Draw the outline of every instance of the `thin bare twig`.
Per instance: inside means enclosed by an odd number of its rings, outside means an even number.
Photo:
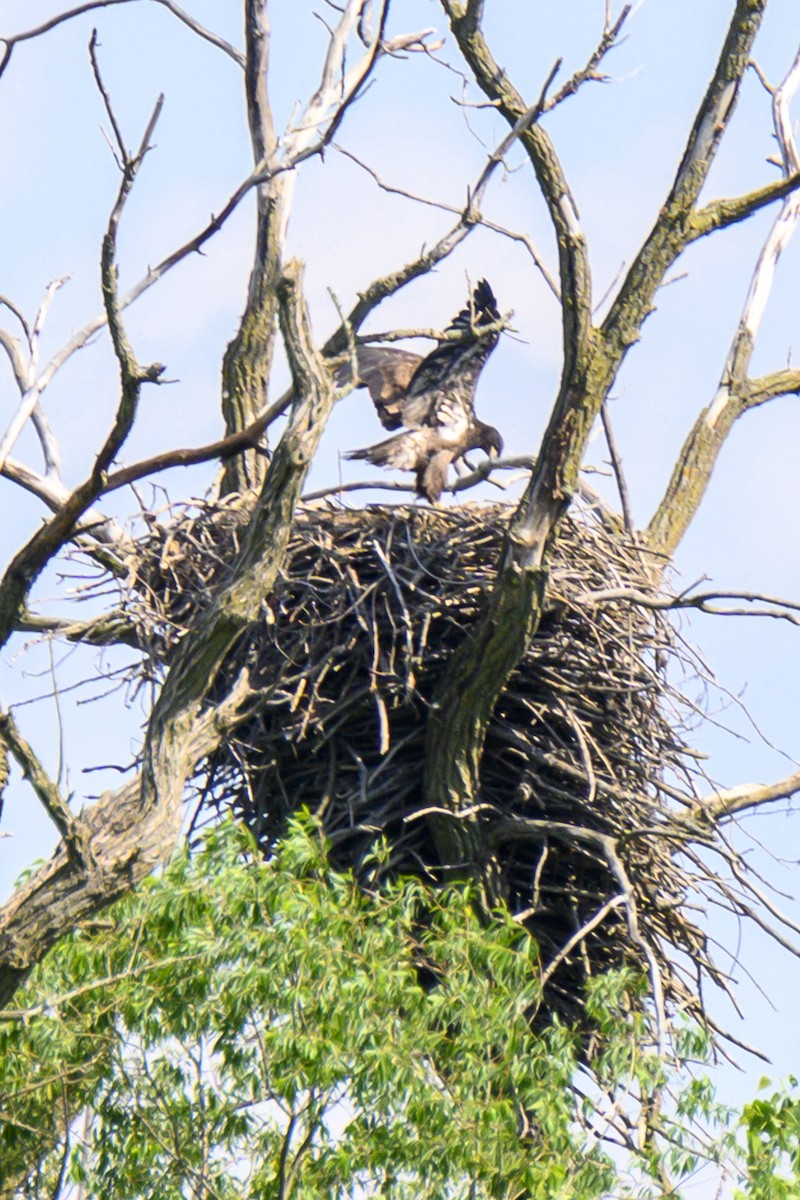
[[[122,180],[110,215],[101,253],[101,279],[108,322],[115,354],[120,365],[121,394],[112,425],[94,460],[91,471],[83,483],[73,490],[53,518],[35,533],[13,558],[0,581],[0,644],[5,644],[14,629],[33,583],[50,560],[75,533],[76,526],[101,493],[107,471],[133,426],[142,385],[147,382],[157,382],[165,368],[160,364],[140,365],[133,354],[122,323],[117,285],[116,244],[119,223],[125,204],[149,146],[150,139],[161,109],[162,97],[156,103],[139,150],[134,158],[124,160]]]
[[[429,249],[424,250],[418,257],[398,270],[375,281],[362,293],[346,320],[325,344],[323,351],[326,356],[332,357],[342,353],[347,349],[350,340],[372,310],[385,299],[394,294],[412,280],[430,272],[434,266],[450,255],[453,251],[480,222],[479,206],[492,175],[513,143],[527,131],[536,118],[536,108],[525,111],[489,157],[477,180],[474,188],[468,195],[468,202],[455,225]]]
[[[58,445],[40,407],[41,391],[36,379],[40,341],[41,335],[51,303],[57,292],[67,281],[67,276],[50,282],[37,312],[32,329],[25,325],[29,356],[26,363],[18,342],[5,331],[0,330],[0,342],[8,353],[22,399],[0,442],[0,471],[28,419],[32,417],[41,443],[48,476],[60,476],[60,457]]]
[[[89,44],[89,53],[96,85],[99,91],[116,139],[119,152],[118,164],[124,164],[130,159],[130,155],[125,144],[120,127],[117,121],[109,95],[102,79],[97,58],[98,32],[95,27],[92,32]]]
[[[578,601],[592,605],[613,602],[626,601],[641,607],[656,610],[694,609],[707,614],[721,616],[754,616],[785,620],[800,626],[800,603],[779,597],[759,593],[711,591],[698,593],[688,592],[673,596],[666,596],[654,593],[650,595],[640,590],[624,587],[585,592]],[[738,600],[750,605],[765,604],[775,607],[763,608],[748,607],[726,608],[715,607],[713,601]]]
[[[612,468],[616,481],[626,530],[631,537],[635,534],[629,494],[621,460],[611,424],[607,401],[603,402],[600,410],[600,414]]]
[[[461,207],[441,201],[437,201],[398,186],[387,184],[376,171],[352,152],[334,142],[332,147],[368,174],[375,182],[379,188],[387,193],[453,214],[459,214],[464,211]],[[558,286],[546,266],[530,236],[524,233],[502,226],[480,214],[477,219],[481,226],[508,239],[515,241],[524,246],[537,269],[556,299],[560,299]]]
[[[626,4],[621,11],[617,21],[612,25],[606,20],[601,38],[586,64],[574,73],[553,98],[543,104],[543,111],[548,112],[576,93],[585,82],[605,82],[608,77],[598,74],[598,68],[603,59],[619,42],[619,36],[626,21],[632,10],[632,4]],[[551,74],[554,79],[555,69]]]
[[[93,864],[92,854],[87,841],[57,785],[49,776],[31,746],[22,736],[10,712],[0,712],[0,736],[22,771],[66,845],[69,856],[85,870],[89,870]]]
[[[136,0],[87,0],[87,2],[61,13],[33,28],[0,39],[5,44],[5,51],[0,68],[0,77],[5,68],[16,45],[41,36],[68,21],[92,11],[109,8],[126,3],[136,2]],[[199,37],[220,49],[242,68],[244,67],[244,56],[229,43],[203,26],[173,0],[152,0],[165,8]]]

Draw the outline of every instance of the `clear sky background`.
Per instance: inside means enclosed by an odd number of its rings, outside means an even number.
[[[99,244],[118,184],[117,168],[102,133],[106,120],[89,68],[87,45],[93,24],[100,30],[100,62],[127,140],[137,144],[159,91],[167,96],[155,140],[123,219],[119,254],[122,289],[205,224],[250,170],[241,73],[229,58],[197,39],[163,7],[141,0],[79,18],[17,49],[0,86],[0,291],[32,318],[50,279],[70,276],[49,310],[42,359],[100,310]],[[729,0],[644,0],[628,24],[626,40],[604,63],[613,82],[586,87],[547,119],[588,234],[598,309],[650,227],[676,169],[691,121],[714,66],[733,5]],[[660,498],[684,436],[715,390],[761,243],[776,209],[696,246],[684,257],[618,379],[611,411],[638,523],[645,524]],[[250,264],[253,209],[248,201],[202,254],[184,262],[129,312],[126,323],[139,359],[165,362],[174,385],[146,391],[139,425],[125,450],[126,463],[163,448],[200,444],[220,435],[219,366],[243,304]],[[729,440],[700,513],[676,558],[684,585],[707,576],[716,586],[799,598],[800,405],[788,397],[744,417]],[[535,452],[556,392],[561,358],[559,308],[523,247],[509,239],[478,229],[434,275],[412,284],[375,313],[368,328],[443,327],[464,302],[468,278],[488,277],[504,311],[513,308],[517,339],[504,337],[481,378],[477,411],[501,430],[512,455]],[[336,140],[395,185],[458,206],[506,128],[494,112],[459,104],[481,98],[463,84],[457,52],[448,38],[436,61],[420,54],[381,63],[374,85],[349,114]],[[287,251],[306,260],[308,297],[320,341],[337,325],[332,292],[346,309],[374,276],[401,265],[451,226],[447,213],[384,194],[357,166],[332,149],[300,171]],[[787,775],[799,755],[800,630],[784,622],[700,617],[682,624],[725,690],[710,698],[714,720],[695,734],[711,778],[725,786]],[[84,653],[37,646],[20,637],[0,664],[3,705],[29,701],[16,712],[23,730],[53,771],[62,770],[77,804],[120,779],[116,770],[86,772],[86,768],[132,761],[147,697],[122,695],[87,703],[106,683],[67,691],[90,673]],[[721,1022],[771,1056],[773,1078],[800,1070],[797,1012],[800,966],[790,954],[720,913],[710,913],[711,934],[735,953],[743,1020],[723,1000],[709,998]],[[563,56],[562,80],[583,63],[600,35],[602,0],[491,0],[485,26],[496,57],[531,103],[556,59]],[[110,421],[116,399],[116,369],[103,334],[65,367],[45,397],[45,408],[61,440],[65,481],[78,482]],[[316,84],[327,33],[310,0],[274,0],[271,92],[277,126],[282,128]],[[775,177],[769,97],[751,71],[704,198],[737,194]],[[517,148],[489,187],[485,216],[528,234],[555,275],[554,240],[529,168]],[[785,807],[744,820],[737,842],[784,893],[797,919],[798,818]],[[785,367],[799,334],[800,237],[784,255],[752,366],[756,374]],[[365,465],[340,461],[339,452],[375,442],[382,431],[362,391],[337,406],[312,473],[309,488],[365,477]],[[18,873],[56,841],[34,799],[17,780],[7,802],[0,848],[0,886],[7,893]],[[771,0],[755,57],[774,83],[787,71],[800,39],[797,0]],[[4,480],[0,551],[5,562],[37,526],[42,506]],[[155,505],[202,495],[214,476],[208,467],[170,473],[139,493]],[[236,45],[242,45],[240,0],[185,0],[191,14]],[[54,0],[2,0],[0,34],[31,27],[65,7]],[[435,0],[396,2],[390,32],[447,28]],[[741,1055],[743,1072],[722,1071],[723,1098],[737,1104],[753,1094],[764,1065]],[[60,611],[65,587],[81,585],[50,571],[35,593],[42,611]],[[5,358],[0,360],[0,425],[6,425],[18,401]],[[111,497],[105,510],[129,518],[139,505],[129,490]],[[14,455],[38,467],[37,443],[26,433]],[[117,650],[104,655],[100,672],[109,675],[128,659]],[[590,447],[589,465],[604,469],[601,438]],[[287,372],[279,365],[271,385],[272,399],[285,388]],[[615,500],[608,474],[591,474],[591,482]],[[51,657],[61,695],[52,699]]]

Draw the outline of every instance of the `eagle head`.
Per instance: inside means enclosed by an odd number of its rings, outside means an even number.
[[[491,459],[500,457],[503,451],[504,445],[503,439],[498,430],[494,427],[487,424],[481,423],[480,434],[480,440],[477,444],[479,448],[484,450]]]

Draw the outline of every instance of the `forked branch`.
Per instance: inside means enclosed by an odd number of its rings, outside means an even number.
[[[120,372],[120,396],[113,422],[88,476],[65,500],[53,518],[37,531],[14,557],[0,581],[0,645],[4,645],[16,627],[32,585],[50,560],[74,535],[77,525],[101,494],[108,469],[133,427],[142,385],[147,382],[156,383],[165,368],[160,364],[139,365],[128,341],[122,321],[117,284],[116,251],[119,224],[126,202],[148,149],[163,101],[161,96],[156,104],[137,152],[131,157],[120,142],[122,180],[109,218],[101,253],[101,283],[111,337]],[[90,48],[97,82],[107,107],[111,105],[99,75],[94,36]]]
[[[297,167],[329,145],[347,112],[371,76],[379,58],[385,51],[384,35],[389,6],[384,0],[364,53],[351,64],[347,52],[357,31],[366,32],[361,19],[365,0],[346,0],[337,23],[332,27],[317,88],[297,120],[291,122],[281,137],[276,136],[266,88],[270,38],[267,0],[245,0],[246,55],[245,89],[258,192],[257,229],[246,307],[236,335],[227,348],[222,366],[222,408],[227,435],[234,435],[251,426],[264,406],[274,346],[277,286]],[[221,484],[221,493],[244,492],[256,489],[264,479],[265,459],[257,450],[249,450],[225,460]],[[408,48],[424,48],[424,33],[408,35],[398,41]]]
[[[733,108],[766,0],[739,0],[711,83],[698,112],[679,171],[657,221],[621,287],[602,329],[594,331],[591,318],[591,282],[585,241],[576,218],[577,210],[553,144],[538,122],[521,135],[549,213],[558,242],[563,312],[564,358],[559,392],[529,486],[512,520],[496,583],[482,618],[452,658],[436,696],[430,720],[426,759],[426,802],[440,812],[459,813],[475,802],[486,732],[498,696],[539,625],[544,606],[549,552],[555,528],[572,500],[589,434],[629,346],[635,341],[666,272],[687,243],[691,216]],[[442,0],[457,42],[479,85],[510,125],[516,124],[528,107],[492,55],[480,26],[480,4]],[[439,852],[447,863],[470,864],[477,856],[479,839],[467,822],[440,817],[430,819]]]
[[[5,48],[0,65],[0,77],[6,68],[14,49],[18,44],[41,37],[61,25],[89,12],[135,2],[139,0],[85,0],[87,1],[56,15],[34,27],[16,34],[0,38]],[[240,52],[224,39],[209,30],[183,9],[173,0],[152,0],[166,9],[200,38],[217,47],[230,57],[240,66],[244,66],[244,59]]]
[[[281,321],[294,380],[294,403],[288,424],[275,453],[231,579],[180,645],[150,721],[142,774],[74,819],[93,862],[73,862],[63,842],[50,861],[31,876],[0,913],[0,1007],[48,948],[79,922],[128,892],[168,855],[180,833],[184,783],[198,761],[213,751],[238,718],[250,688],[246,675],[241,675],[228,698],[205,709],[202,703],[214,679],[217,667],[245,626],[257,616],[281,566],[301,489],[334,399],[331,377],[314,346],[300,287],[300,268],[290,263],[279,286]]]
[[[62,838],[68,854],[76,866],[87,871],[93,867],[90,848],[80,825],[75,819],[66,800],[62,795],[57,785],[50,777],[33,749],[20,732],[11,712],[0,712],[0,740],[15,760]]]
[[[800,159],[790,116],[790,104],[800,84],[800,55],[799,51],[783,82],[773,93],[773,118],[776,138],[781,151],[783,179],[772,191],[785,197],[765,240],[752,277],[737,328],[733,336],[716,394],[698,418],[681,450],[665,494],[647,529],[647,545],[659,554],[672,556],[699,508],[719,455],[735,422],[748,411],[776,397],[800,392],[800,371],[784,370],[755,379],[749,379],[749,369],[758,333],[772,288],[780,256],[796,230],[800,214]]]

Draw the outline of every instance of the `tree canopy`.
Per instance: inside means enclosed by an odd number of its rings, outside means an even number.
[[[499,909],[489,931],[478,918],[469,888],[435,892],[409,879],[368,896],[352,877],[330,870],[324,843],[311,825],[296,824],[268,864],[234,825],[224,824],[194,850],[174,856],[162,879],[151,879],[101,921],[62,942],[20,996],[20,1009],[3,1013],[0,1092],[5,1097],[2,1145],[5,1180],[28,1178],[25,1195],[71,1194],[71,1185],[94,1197],[319,1195],[602,1197],[674,1196],[704,1162],[719,1163],[741,1198],[795,1195],[800,1148],[800,1097],[778,1091],[753,1102],[740,1117],[718,1104],[704,1074],[674,1076],[652,1140],[638,1147],[633,1133],[664,1082],[664,1063],[650,1051],[642,1019],[631,1014],[630,997],[647,985],[641,977],[621,972],[596,979],[588,999],[604,1044],[587,1072],[578,1035],[557,1023],[534,1033],[529,1016],[541,1002],[536,948],[516,923]],[[704,1037],[688,1024],[680,1033],[681,1053],[696,1061],[708,1052]],[[624,1104],[630,1143],[625,1147],[611,1117]],[[421,960],[437,986],[421,988],[418,970]],[[54,1148],[40,1161],[43,1136]]]

